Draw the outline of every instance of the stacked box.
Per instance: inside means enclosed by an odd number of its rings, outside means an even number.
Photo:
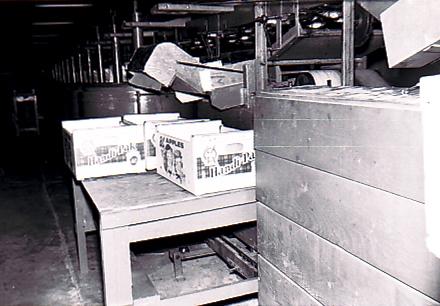
[[[95,119],[76,120],[62,121],[64,150],[64,160],[77,180],[82,180],[88,178],[109,176],[114,175],[145,172],[144,130],[143,122],[157,122],[169,120],[175,120],[179,118],[179,113],[160,113],[156,114],[128,115],[121,117],[111,117]]]
[[[211,120],[213,121],[176,124],[161,124],[157,126],[156,138],[159,142],[158,147],[161,153],[157,155],[157,173],[196,195],[200,195],[215,192],[219,192],[239,188],[251,187],[255,186],[255,156],[253,140],[253,130],[244,131],[223,126],[220,120]]]
[[[145,168],[149,171],[157,169],[157,153],[155,137],[156,132],[157,128],[157,125],[164,124],[177,124],[195,122],[205,122],[210,120],[208,119],[177,119],[179,120],[156,121],[144,121],[144,140],[145,162]]]

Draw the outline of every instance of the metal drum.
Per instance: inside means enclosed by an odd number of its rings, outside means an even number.
[[[128,84],[95,84],[87,86],[81,86],[71,91],[72,95],[72,104],[71,108],[73,118],[95,118],[116,116],[120,116],[125,114],[142,113],[179,112],[182,117],[191,118],[195,116],[195,105],[184,105],[175,99],[174,94],[166,95],[162,94],[158,95],[145,92]]]

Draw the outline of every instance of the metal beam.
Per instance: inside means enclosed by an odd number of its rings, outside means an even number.
[[[192,19],[189,18],[177,18],[169,21],[159,22],[125,22],[123,23],[123,27],[128,28],[137,28],[135,27],[144,28],[182,28],[186,27],[186,23]]]
[[[152,14],[171,13],[190,13],[207,14],[228,13],[234,11],[234,7],[232,6],[205,5],[203,4],[177,4],[163,3],[159,3],[152,8],[151,12]]]
[[[266,16],[266,8],[265,3],[260,2],[255,4],[254,11],[255,23],[255,62],[256,92],[258,93],[266,89],[267,85],[268,78],[267,67],[267,43],[266,32],[264,28],[265,26],[262,22],[258,21],[264,16]]]

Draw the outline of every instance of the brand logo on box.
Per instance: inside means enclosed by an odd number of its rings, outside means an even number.
[[[92,166],[107,163],[124,162],[128,161],[132,165],[136,165],[141,158],[142,151],[138,148],[143,148],[143,144],[129,143],[127,144],[123,144],[97,147],[93,150],[89,150],[89,154],[80,154],[81,150],[77,151],[78,156],[77,165],[80,166]]]
[[[197,158],[197,167],[198,179],[209,178],[227,175],[232,174],[245,173],[252,172],[252,163],[255,159],[255,152],[249,152],[230,154],[222,155],[218,155],[215,148],[207,148],[204,153],[202,158]]]

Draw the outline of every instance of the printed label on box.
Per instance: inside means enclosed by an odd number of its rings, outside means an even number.
[[[197,157],[197,179],[204,179],[233,174],[244,173],[252,172],[252,163],[255,159],[255,152],[249,152],[232,154],[218,155],[214,146],[210,148],[206,148],[202,157]]]
[[[161,149],[161,153],[163,158],[163,170],[167,173],[169,177],[177,181],[181,184],[185,182],[186,176],[184,170],[184,166],[183,155],[181,149],[184,149],[184,143],[180,141],[171,138],[165,137],[160,137],[159,144]]]
[[[208,147],[204,150],[203,155],[195,158],[196,164],[197,179],[201,180],[234,174],[253,172],[252,163],[255,159],[255,151],[229,154],[220,154],[219,155],[215,147]],[[183,184],[186,178],[185,167],[185,163],[183,159],[183,151],[185,148],[185,143],[174,138],[161,136],[159,142],[163,163],[163,168],[169,178]]]
[[[145,159],[144,148],[144,143],[132,143],[112,145],[108,145],[95,147],[92,141],[86,144],[85,143],[76,150],[76,166],[93,166],[108,163],[128,162],[132,165],[136,165],[141,160]]]

